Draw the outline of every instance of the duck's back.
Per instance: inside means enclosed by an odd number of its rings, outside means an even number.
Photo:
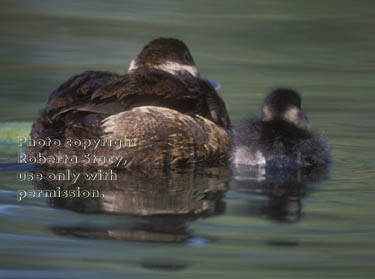
[[[51,94],[48,99],[46,106],[41,112],[40,117],[34,122],[30,136],[34,138],[52,137],[59,138],[64,136],[65,129],[74,125],[79,116],[74,108],[89,102],[90,99],[96,90],[119,78],[120,75],[111,73],[106,71],[87,71],[72,77],[62,84],[55,90]],[[65,112],[74,112],[68,114]]]
[[[52,93],[39,119],[34,123],[31,133],[32,138],[57,138],[63,143],[71,139],[104,139],[109,137],[138,139],[138,145],[126,150],[127,166],[146,165],[161,166],[170,164],[175,165],[192,162],[202,161],[215,158],[219,160],[225,158],[229,148],[230,140],[228,135],[224,128],[229,128],[229,119],[223,101],[208,84],[195,78],[185,78],[184,82],[162,71],[144,71],[140,69],[124,75],[119,75],[106,72],[97,72],[89,71],[73,77],[64,83]],[[37,147],[28,147],[28,154],[41,153],[47,155],[60,154],[58,155],[82,156],[83,152],[80,148],[48,147]],[[91,151],[96,155],[107,156],[118,154],[119,150],[101,149]],[[109,166],[111,163],[104,163],[103,166]],[[63,164],[64,168],[70,164]]]

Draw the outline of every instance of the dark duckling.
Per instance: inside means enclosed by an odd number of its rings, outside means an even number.
[[[295,90],[281,88],[272,91],[265,99],[262,107],[259,119],[246,120],[239,123],[234,129],[234,141],[231,156],[232,163],[236,165],[264,166],[274,168],[297,168],[304,167],[323,166],[327,165],[330,161],[329,149],[325,141],[320,135],[310,131],[310,124],[308,118],[301,108],[301,99],[299,95]]]
[[[214,88],[218,84],[201,77],[188,48],[181,40],[161,38],[152,41],[145,46],[138,56],[132,60],[128,72],[122,75],[101,71],[88,71],[71,78],[52,92],[40,117],[35,121],[30,134],[30,139],[58,139],[62,144],[51,146],[28,144],[27,156],[41,157],[54,156],[49,160],[36,160],[36,162],[50,167],[99,166],[114,166],[124,168],[138,167],[143,168],[154,167],[177,166],[200,162],[218,162],[225,161],[230,148],[230,138],[227,131],[231,124],[223,101]],[[82,148],[79,144],[66,146],[66,142],[74,139],[83,140],[101,140],[99,147]],[[122,139],[130,144],[120,147],[112,143]],[[94,162],[90,157],[101,158]],[[24,162],[35,162],[32,158]]]

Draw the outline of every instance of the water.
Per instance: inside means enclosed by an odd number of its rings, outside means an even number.
[[[2,0],[0,12],[0,162],[3,170],[0,174],[0,278],[222,278],[372,278],[375,273],[374,175],[375,171],[374,77],[375,63],[374,49],[375,5],[373,1],[275,1],[216,1],[182,2],[166,0],[152,1],[72,1]],[[90,186],[107,190],[105,198],[93,201],[72,199],[28,198],[17,202],[17,190],[47,189],[49,185],[37,185],[16,180],[19,169],[13,165],[22,149],[17,146],[17,137],[27,134],[50,92],[71,75],[90,69],[124,72],[130,61],[148,40],[161,36],[178,37],[188,44],[202,74],[220,82],[222,86],[220,93],[227,105],[231,118],[234,122],[257,113],[264,94],[276,86],[290,86],[299,90],[303,98],[303,106],[315,130],[321,131],[330,141],[334,162],[327,173],[268,174],[256,180],[224,169],[186,170],[180,173],[160,174],[156,177],[128,176],[121,177],[128,185],[125,191],[120,184],[95,184]]]

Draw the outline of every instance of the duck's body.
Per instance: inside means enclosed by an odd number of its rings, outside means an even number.
[[[89,71],[73,77],[64,83],[50,95],[46,106],[39,119],[35,121],[30,136],[35,139],[52,138],[58,139],[63,143],[70,139],[136,139],[136,145],[124,147],[120,149],[108,148],[98,148],[85,151],[98,156],[121,156],[123,161],[120,165],[109,162],[98,164],[102,166],[135,167],[160,167],[204,161],[224,161],[230,145],[230,139],[226,131],[229,126],[229,120],[224,103],[208,81],[199,77],[198,72],[187,48],[182,42],[172,39],[160,39],[150,42],[132,62],[129,70],[124,76],[107,72]],[[45,156],[63,154],[81,157],[85,155],[82,149],[63,146],[47,147],[28,147],[28,155],[40,153]],[[74,165],[97,166],[98,162],[91,163],[84,160],[77,164],[73,162],[60,164],[56,167],[70,167]],[[176,60],[172,65],[170,59]]]
[[[320,166],[327,165],[330,160],[328,148],[323,138],[309,129],[309,122],[301,107],[301,101],[299,96],[295,91],[288,89],[276,89],[266,99],[263,105],[260,118],[242,121],[234,129],[234,141],[231,155],[231,159],[234,164],[239,165],[264,166],[274,168],[294,168]]]

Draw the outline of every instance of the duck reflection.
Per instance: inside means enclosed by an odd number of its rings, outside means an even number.
[[[75,184],[70,181],[51,181],[44,179],[36,184],[40,190],[54,191],[59,190],[59,197],[51,196],[48,200],[51,207],[67,209],[82,213],[101,213],[127,216],[121,220],[122,223],[116,221],[110,228],[94,226],[56,227],[51,228],[56,234],[82,237],[105,238],[122,240],[177,243],[186,241],[193,236],[187,228],[186,222],[203,217],[208,217],[223,214],[225,210],[224,195],[228,188],[230,173],[227,167],[206,167],[204,168],[191,168],[151,173],[146,174],[140,172],[116,171],[116,180],[88,181],[86,175],[80,175]],[[79,197],[62,197],[63,191],[70,191]],[[63,170],[43,170],[44,177],[53,172],[59,172]],[[99,193],[94,197],[82,197],[84,192],[91,193]],[[92,170],[73,170],[82,174],[92,172]]]
[[[232,190],[246,194],[248,194],[252,201],[248,203],[245,209],[241,209],[241,214],[254,215],[261,215],[272,220],[280,222],[298,222],[302,216],[302,200],[308,192],[313,191],[312,184],[327,179],[328,175],[328,169],[323,167],[292,169],[270,169],[257,167],[241,166],[237,166],[233,168],[233,185]]]

